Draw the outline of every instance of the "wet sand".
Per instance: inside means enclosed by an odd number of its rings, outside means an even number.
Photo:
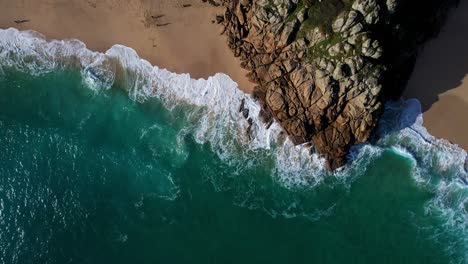
[[[217,14],[222,14],[222,9],[203,3],[199,0],[46,0],[0,0],[0,28],[14,27],[23,30],[34,30],[40,32],[50,39],[60,39],[75,38],[84,42],[89,49],[104,52],[115,44],[121,44],[135,49],[140,56],[158,67],[179,73],[188,73],[194,78],[206,78],[220,72],[225,73],[238,83],[240,88],[249,93],[253,86],[244,75],[248,72],[239,67],[240,62],[232,53],[227,46],[225,36],[221,35],[222,27],[212,22]],[[30,20],[22,23],[15,23],[19,20]]]
[[[438,37],[427,43],[424,49],[419,56],[412,76],[405,91],[404,98],[417,98],[422,103],[424,125],[432,135],[440,138],[444,138],[468,150],[468,1],[460,1],[459,6],[453,10],[441,32]]]

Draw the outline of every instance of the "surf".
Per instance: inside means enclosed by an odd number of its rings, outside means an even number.
[[[86,48],[85,44],[77,40],[49,40],[34,31],[0,30],[0,75],[10,69],[35,76],[42,76],[60,69],[77,69],[84,86],[97,95],[113,89],[123,89],[131,100],[140,104],[156,99],[169,111],[182,113],[184,122],[176,132],[178,144],[175,156],[183,162],[187,159],[182,140],[190,134],[198,145],[208,145],[210,149],[224,163],[233,168],[232,175],[238,176],[259,168],[264,164],[273,164],[264,167],[275,181],[293,192],[299,191],[312,192],[324,187],[351,189],[354,182],[366,172],[372,163],[388,152],[410,162],[411,176],[418,187],[434,195],[425,205],[427,215],[436,215],[444,220],[444,232],[461,233],[461,242],[466,248],[468,215],[466,208],[468,201],[466,161],[467,157],[466,151],[444,140],[432,137],[424,127],[419,102],[415,100],[404,100],[388,103],[378,129],[370,142],[353,148],[350,154],[350,163],[342,169],[332,173],[325,169],[323,159],[311,152],[307,145],[294,146],[276,122],[269,126],[260,119],[261,106],[251,96],[242,92],[228,76],[220,73],[206,79],[192,80],[189,74],[176,74],[159,68],[140,58],[133,49],[117,44],[104,53],[94,52]],[[245,197],[245,190],[241,190],[235,204],[252,209],[262,207],[270,216],[292,218],[306,216],[313,221],[334,213],[336,201],[330,202],[314,210],[315,202],[306,207],[300,204],[301,198],[294,195],[289,199],[281,198],[277,205],[269,207],[252,201]],[[169,194],[163,194],[173,200],[180,194],[175,182]],[[233,187],[215,183],[221,180],[217,177],[213,184],[220,190]],[[140,138],[146,138],[149,130],[157,130],[157,127],[151,127],[141,133]],[[245,111],[239,111],[242,104]]]

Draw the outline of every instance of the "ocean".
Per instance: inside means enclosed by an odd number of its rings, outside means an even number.
[[[333,173],[324,169],[324,161],[305,146],[294,146],[275,122],[268,128],[259,118],[260,105],[248,95],[244,94],[228,76],[220,73],[205,80],[192,80],[188,74],[180,75],[152,66],[127,47],[116,45],[105,53],[91,52],[79,40],[47,41],[39,34],[8,29],[0,32],[0,264],[37,263],[468,263],[468,198],[467,153],[449,142],[431,137],[422,125],[419,102],[415,100],[389,102],[375,135],[369,143],[354,147],[350,154],[350,165]],[[242,101],[249,111],[247,119],[239,110]]]

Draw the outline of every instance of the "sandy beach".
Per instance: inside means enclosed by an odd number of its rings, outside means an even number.
[[[450,14],[446,23],[438,37],[427,43],[424,49],[419,55],[415,69],[406,89],[404,96],[406,98],[416,98],[420,100],[422,105],[423,111],[424,125],[433,136],[447,139],[465,149],[468,149],[468,15],[468,1],[460,1],[459,6]]]
[[[182,73],[189,73],[194,78],[206,78],[220,72],[225,73],[238,83],[240,88],[249,93],[253,86],[244,75],[248,72],[239,67],[240,61],[234,57],[226,44],[226,36],[220,35],[222,27],[212,22],[217,14],[222,14],[222,9],[203,3],[199,0],[48,0],[0,0],[0,28],[14,27],[23,30],[34,30],[40,32],[50,39],[60,39],[75,38],[81,40],[92,50],[104,52],[115,44],[121,44],[135,49],[140,56],[161,68],[165,68],[173,72]],[[22,20],[28,20],[21,23],[16,23]]]
[[[0,0],[0,28],[14,27],[23,30],[36,30],[51,39],[75,38],[81,40],[92,50],[104,52],[115,44],[123,44],[136,50],[141,57],[160,67],[179,73],[189,73],[194,78],[206,78],[220,72],[227,73],[245,92],[251,92],[254,86],[246,77],[247,72],[239,66],[240,62],[232,53],[226,44],[226,37],[221,35],[222,27],[212,22],[216,15],[222,13],[222,9],[203,3],[199,0],[18,0]],[[420,54],[415,69],[404,94],[404,98],[416,98],[421,101],[424,113],[424,124],[434,136],[448,139],[468,150],[468,123],[465,116],[468,112],[468,15],[468,1],[461,1],[460,5],[453,11],[439,36],[428,43]]]

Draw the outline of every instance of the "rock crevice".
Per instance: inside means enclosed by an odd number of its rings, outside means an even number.
[[[411,70],[419,46],[437,30],[449,7],[456,0],[430,0],[423,4],[425,13],[417,12],[419,6],[400,0],[209,0],[211,4],[224,6],[224,14],[216,17],[216,22],[223,25],[228,44],[234,55],[241,58],[241,66],[249,71],[248,78],[256,84],[253,94],[262,104],[266,123],[270,123],[272,118],[279,122],[295,144],[311,142],[315,151],[325,157],[331,170],[345,165],[347,152],[354,145],[367,141],[379,120],[385,100],[398,97]],[[426,25],[432,30],[419,30],[418,26]],[[412,12],[413,18],[404,16]]]

